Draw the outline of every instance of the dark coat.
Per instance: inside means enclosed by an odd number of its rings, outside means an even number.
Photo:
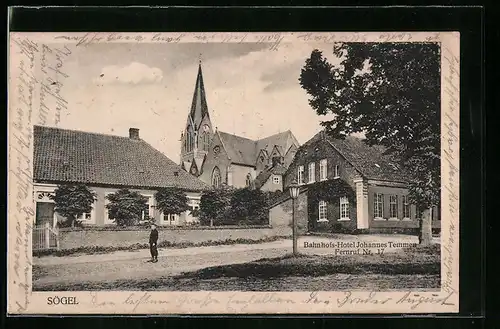
[[[158,233],[157,229],[153,229],[155,230],[151,230],[150,236],[149,239],[149,243],[152,244],[156,244],[158,240]]]

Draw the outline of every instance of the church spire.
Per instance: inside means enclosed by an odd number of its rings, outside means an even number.
[[[190,116],[195,126],[195,129],[198,129],[199,126],[204,117],[209,115],[204,86],[203,79],[201,63],[201,57],[200,55],[198,72],[194,91],[191,109]]]

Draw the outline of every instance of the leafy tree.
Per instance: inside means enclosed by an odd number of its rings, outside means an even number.
[[[351,133],[364,132],[368,143],[386,146],[389,153],[393,153],[409,167],[414,174],[411,190],[411,196],[418,204],[426,207],[437,204],[439,200],[440,178],[440,52],[438,44],[432,43],[339,43],[334,46],[333,51],[335,55],[343,58],[339,66],[335,67],[326,60],[320,51],[314,50],[301,72],[299,80],[303,89],[311,96],[309,102],[318,115],[334,114],[334,118],[321,122],[328,133],[337,138],[341,138]]]
[[[96,194],[83,184],[71,185],[67,185],[59,185],[56,189],[54,194],[51,198],[55,201],[55,211],[67,219],[69,226],[74,227],[78,217],[86,213],[91,213],[93,203],[96,199]]]
[[[229,213],[232,190],[224,187],[208,190],[203,192],[200,201],[200,222],[204,225],[208,225],[212,226],[214,220],[225,220]]]
[[[260,189],[243,188],[235,191],[231,199],[231,209],[232,217],[239,220],[242,220],[248,223],[261,223],[268,219],[267,197]]]
[[[157,209],[158,209],[165,214],[176,214],[178,215],[190,209],[188,205],[188,200],[186,194],[181,189],[174,187],[166,187],[168,188],[163,188],[156,192],[155,196]]]
[[[437,43],[338,43],[333,46],[333,54],[341,58],[340,65],[334,66],[325,59],[321,51],[314,50],[302,69],[299,80],[302,87],[310,96],[309,103],[318,115],[332,115],[332,118],[321,123],[328,134],[336,138],[342,138],[349,134],[363,132],[369,145],[378,144],[387,147],[387,152],[396,156],[404,166],[411,170],[410,199],[421,209],[438,204],[440,196],[440,49]]]
[[[137,225],[142,216],[142,212],[147,210],[148,207],[147,202],[147,198],[136,192],[132,192],[127,189],[121,189],[114,193],[106,196],[109,202],[106,206],[108,210],[110,218],[113,218],[118,226],[132,226]]]

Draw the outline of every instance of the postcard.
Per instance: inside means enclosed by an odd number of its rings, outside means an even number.
[[[273,33],[10,33],[8,99],[8,314],[261,314],[456,313],[459,309],[459,33],[455,32],[400,32],[313,33],[303,32]]]

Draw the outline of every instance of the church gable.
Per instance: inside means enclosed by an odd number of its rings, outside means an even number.
[[[205,157],[203,164],[201,176],[199,178],[204,182],[211,185],[212,173],[216,166],[219,170],[224,184],[227,175],[226,170],[231,163],[223,143],[217,131],[216,131],[213,137],[211,145],[209,150]]]

